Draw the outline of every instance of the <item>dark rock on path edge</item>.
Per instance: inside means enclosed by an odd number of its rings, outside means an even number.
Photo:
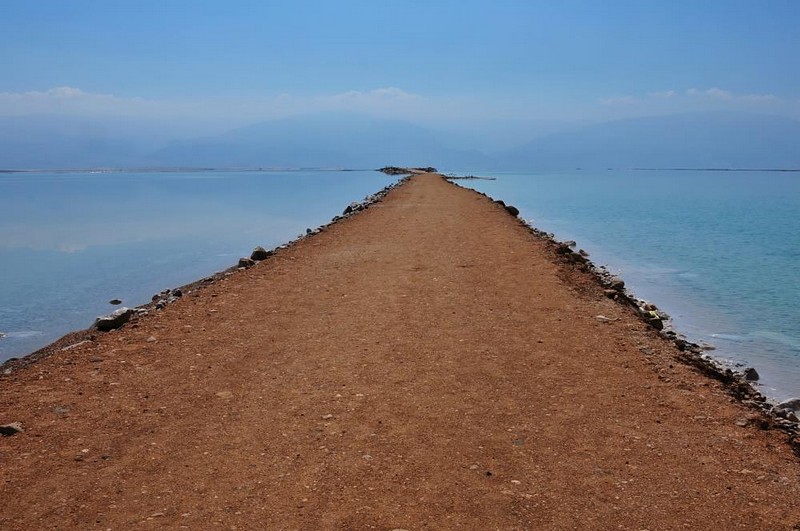
[[[123,307],[105,316],[98,317],[93,326],[100,331],[108,331],[119,328],[130,320],[134,313],[133,309]]]

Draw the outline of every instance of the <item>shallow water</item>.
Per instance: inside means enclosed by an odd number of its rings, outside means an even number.
[[[704,341],[717,346],[714,356],[758,368],[764,393],[780,399],[800,394],[800,173],[756,172],[659,171],[575,171],[559,173],[493,173],[497,180],[457,181],[519,207],[522,216],[538,228],[554,233],[561,240],[576,240],[597,265],[604,264],[623,277],[637,296],[654,302],[672,316],[676,328],[694,341]]]
[[[118,297],[128,307],[147,303],[155,292],[180,286],[236,264],[239,257],[248,255],[255,245],[272,248],[328,221],[352,201],[359,200],[397,179],[373,171],[207,172],[18,173],[0,174],[0,331],[8,334],[0,340],[0,361],[29,353],[70,331],[88,327],[96,317],[114,310],[108,301]]]

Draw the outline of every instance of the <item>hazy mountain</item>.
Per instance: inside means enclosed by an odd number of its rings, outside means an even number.
[[[32,169],[111,167],[121,167],[138,164],[144,155],[158,146],[164,140],[155,133],[154,128],[137,122],[49,115],[27,115],[29,116],[0,117],[0,169]]]
[[[178,125],[185,131],[189,125],[127,120],[94,119],[53,116],[0,117],[0,168],[70,168],[163,166],[182,167],[318,167],[371,168],[387,165],[431,165],[447,170],[452,168],[477,172],[495,169],[542,169],[658,167],[773,168],[800,168],[800,122],[779,117],[733,113],[710,113],[649,117],[603,123],[537,138],[512,149],[487,155],[473,148],[478,137],[492,133],[479,127],[465,128],[462,134],[429,128],[402,121],[374,118],[347,112],[330,112],[266,121],[198,139],[176,140]]]
[[[175,142],[149,156],[150,164],[169,166],[258,167],[326,167],[373,168],[389,164],[410,165],[488,165],[489,158],[478,151],[455,145],[446,134],[402,121],[373,118],[353,113],[337,112],[298,116],[263,122],[233,130],[220,136],[188,141]]]
[[[597,124],[569,132],[545,136],[498,155],[502,167],[519,169],[586,168],[630,168],[634,167],[663,168],[687,167],[698,168],[800,168],[800,122],[775,116],[726,113],[702,113],[640,118]]]

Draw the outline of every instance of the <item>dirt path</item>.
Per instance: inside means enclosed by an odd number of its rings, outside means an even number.
[[[740,425],[749,412],[732,402],[717,384],[672,361],[675,350],[621,306],[603,297],[600,287],[556,264],[549,249],[496,204],[432,175],[420,175],[393,191],[383,202],[251,268],[212,285],[124,329],[0,379],[0,424],[21,420],[26,431],[0,440],[0,525],[4,529],[456,529],[791,529],[800,523],[800,465],[779,433]],[[594,319],[598,313],[617,320],[608,324]]]

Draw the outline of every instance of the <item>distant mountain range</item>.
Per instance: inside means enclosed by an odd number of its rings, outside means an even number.
[[[540,137],[502,151],[485,153],[468,146],[469,135],[458,135],[397,120],[378,119],[352,113],[339,112],[299,116],[262,122],[204,138],[178,140],[155,134],[140,122],[136,128],[122,122],[43,116],[0,118],[0,169],[119,167],[284,167],[373,168],[388,165],[432,165],[442,169],[452,168],[480,170],[570,169],[578,167],[592,169],[645,167],[650,168],[800,168],[800,121],[773,116],[724,112],[648,117],[602,123]],[[470,131],[472,138],[481,131]]]

